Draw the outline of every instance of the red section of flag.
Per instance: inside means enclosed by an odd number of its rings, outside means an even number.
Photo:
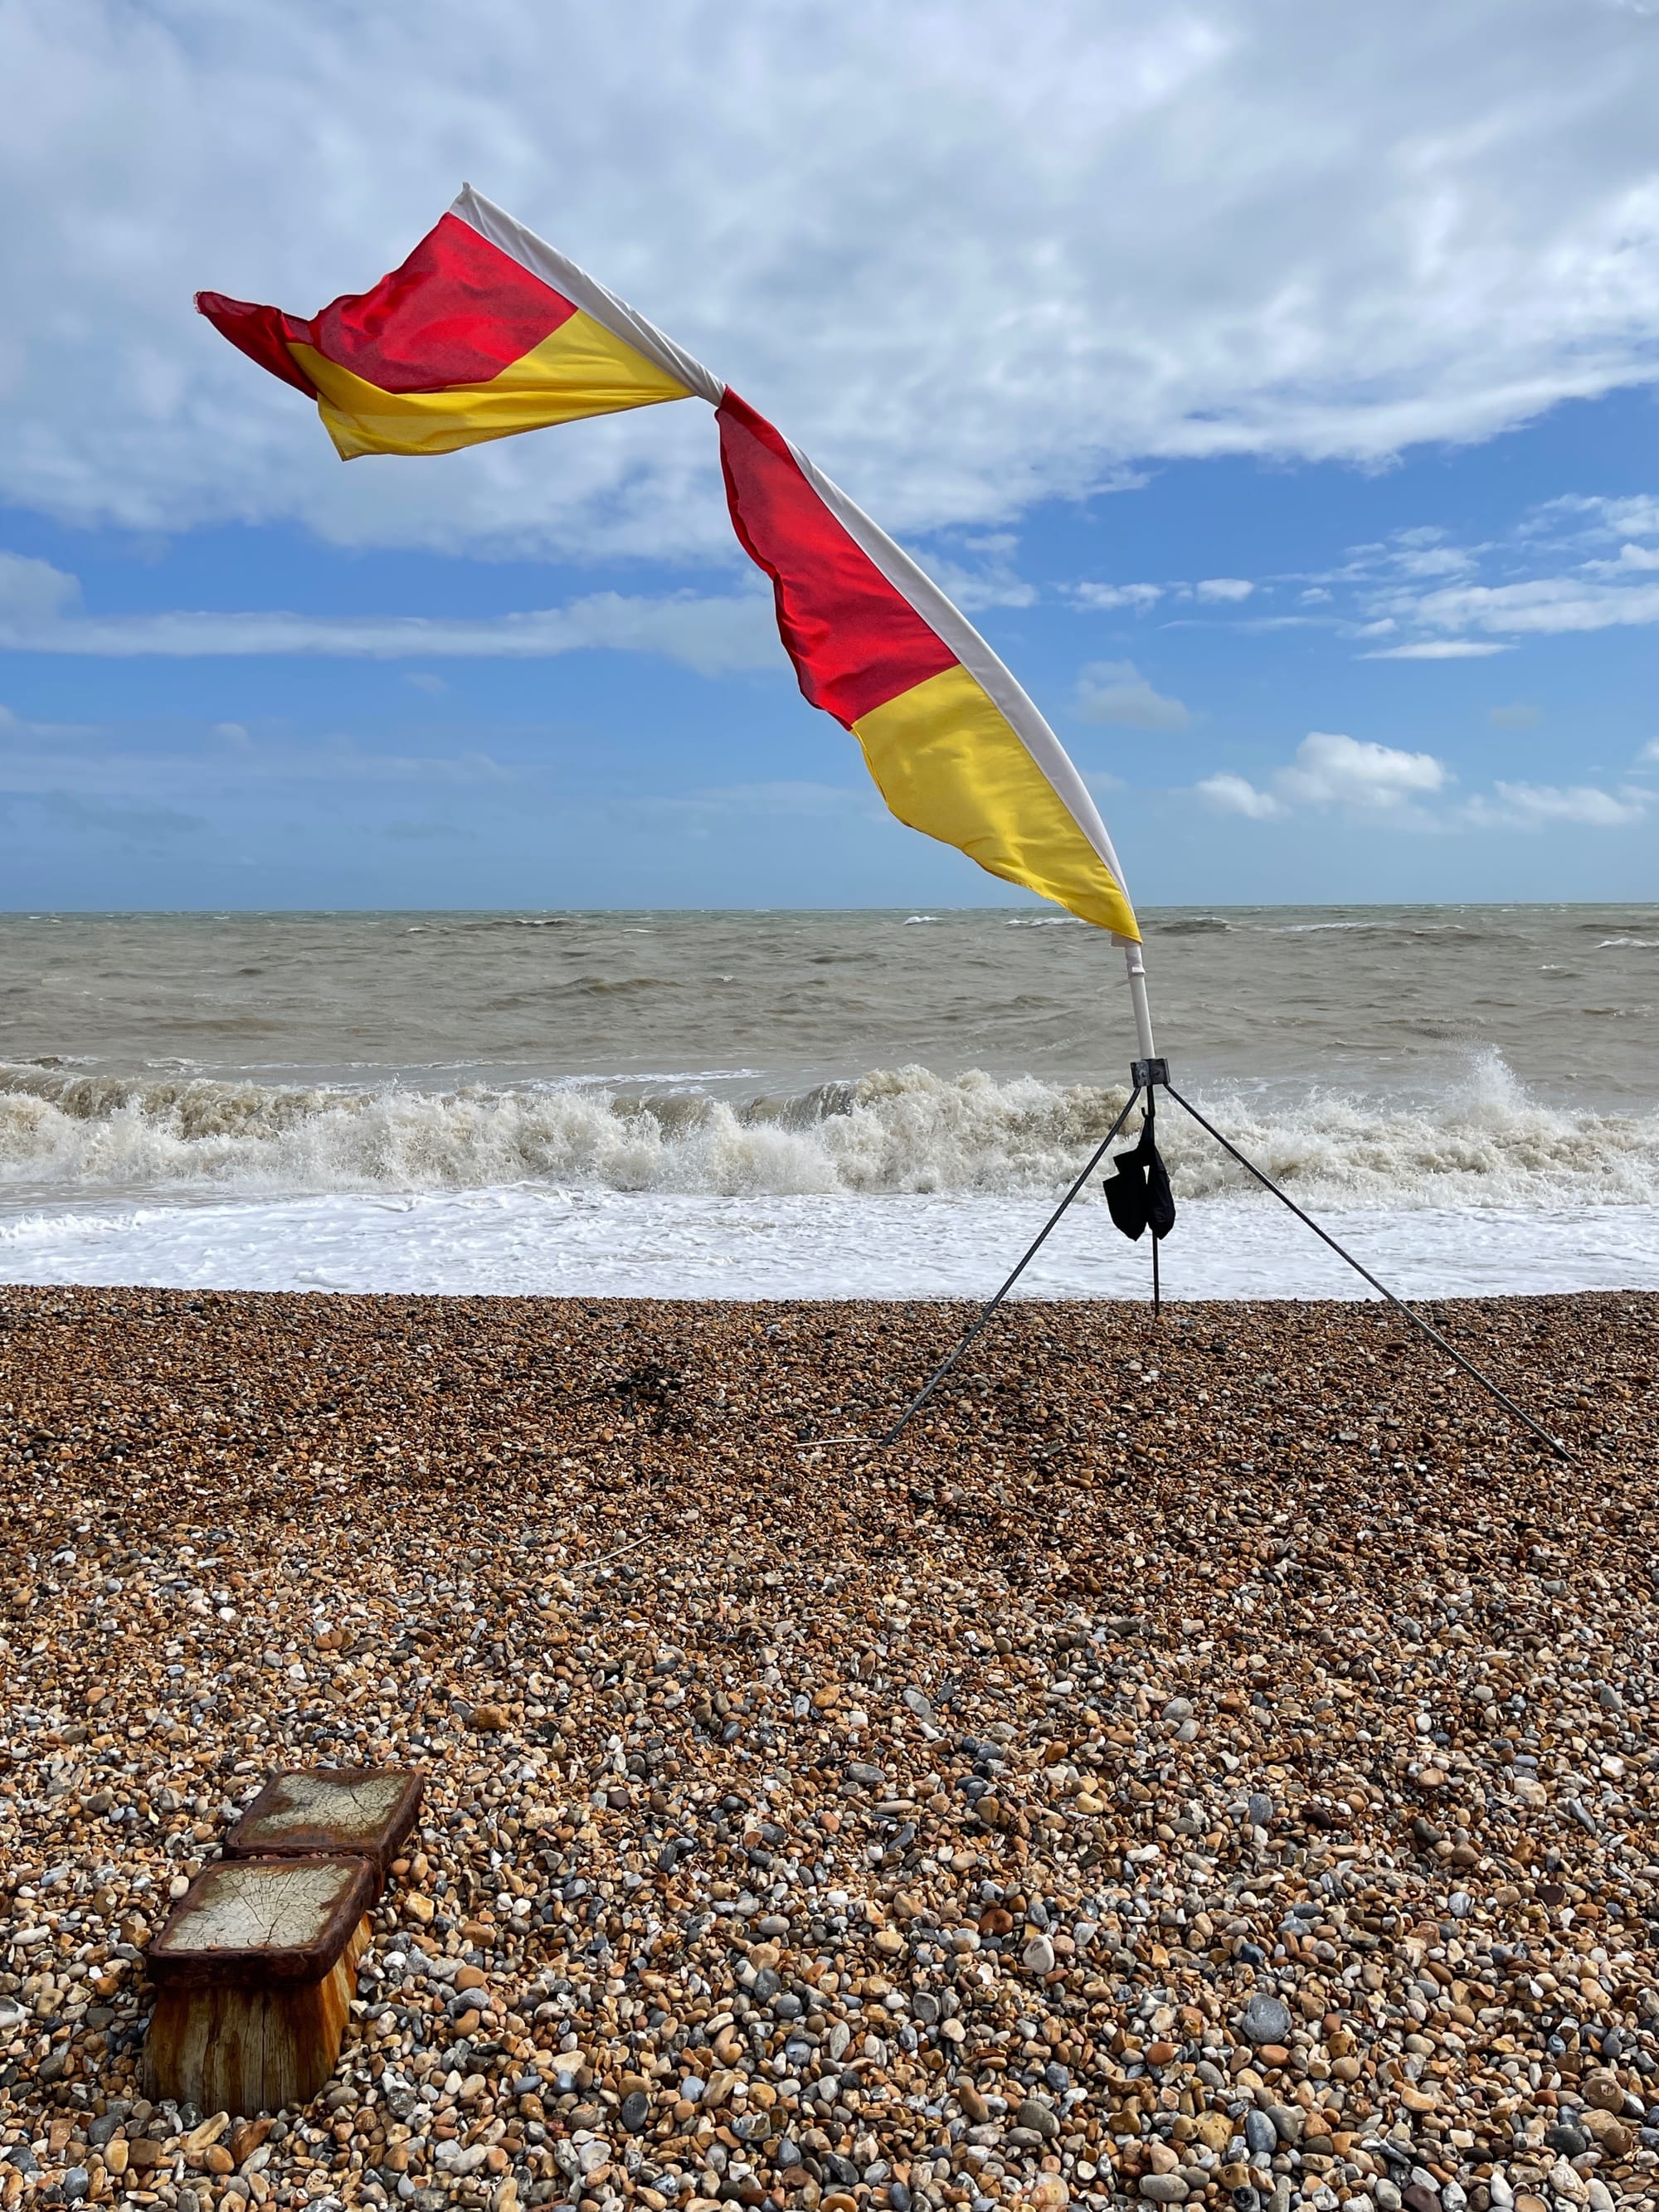
[[[957,657],[881,573],[826,507],[774,427],[729,390],[717,410],[728,505],[735,531],[748,554],[773,580],[779,629],[806,699],[850,727],[863,715],[956,664]]]
[[[577,311],[573,304],[459,218],[447,214],[400,266],[365,295],[337,300],[314,318],[313,344],[329,359],[387,392],[416,392],[486,381],[544,341]]]
[[[198,294],[197,304],[225,337],[275,374],[316,396],[283,342],[285,337],[308,344],[331,362],[386,392],[414,392],[486,382],[543,342],[577,312],[575,306],[461,220],[447,213],[400,265],[365,294],[338,298],[307,323],[270,308],[251,307],[214,294]]]
[[[306,343],[310,338],[310,327],[272,307],[239,301],[222,295],[205,291],[196,294],[195,305],[224,337],[262,367],[314,399],[319,395],[295,361],[283,340],[290,337]]]

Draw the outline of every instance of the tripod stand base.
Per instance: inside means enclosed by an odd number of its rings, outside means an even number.
[[[1560,1459],[1571,1458],[1565,1447],[1480,1369],[1382,1282],[1236,1146],[1171,1085],[1167,1059],[1148,1055],[1132,1063],[1131,1096],[1088,1164],[1006,1279],[880,1442],[891,1446],[981,1333],[1036,1253],[1083,1189],[1140,1097],[1146,1096],[1150,1115],[1154,1091],[1160,1088],[1231,1157],[1387,1301],[1424,1338],[1437,1348]],[[1157,1237],[1153,1244],[1153,1316],[1158,1316],[1162,1304]]]

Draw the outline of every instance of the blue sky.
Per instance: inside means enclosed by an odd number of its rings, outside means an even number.
[[[43,215],[0,258],[21,324],[0,345],[13,429],[0,459],[0,895],[6,907],[985,903],[1013,893],[885,818],[848,737],[801,702],[723,514],[712,423],[697,401],[431,461],[337,461],[306,403],[234,355],[188,309],[198,283],[309,312],[399,258],[468,174],[727,374],[946,582],[1034,695],[1095,787],[1139,902],[1652,897],[1658,805],[1659,171],[1650,149],[1659,19],[1632,6],[1457,0],[1335,38],[1322,7],[1055,8],[1041,40],[1014,7],[922,13],[899,32],[878,8],[665,9],[642,70],[626,24],[500,0],[459,31],[422,0],[395,46],[377,9],[25,0],[0,22],[0,67],[25,93],[0,171]]]

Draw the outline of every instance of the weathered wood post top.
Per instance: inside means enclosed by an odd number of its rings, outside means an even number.
[[[360,1856],[224,1860],[210,1867],[191,1883],[149,1948],[149,1971],[158,1989],[258,1983],[307,1984],[319,1981],[333,1969],[374,1899],[378,1886],[372,1864]]]
[[[414,1770],[343,1768],[280,1774],[269,1782],[228,1832],[223,1846],[229,1857],[351,1854],[370,1858],[382,1883],[398,1850],[413,1829],[423,1794],[424,1775]]]

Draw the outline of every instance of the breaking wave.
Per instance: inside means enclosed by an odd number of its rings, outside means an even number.
[[[124,1194],[189,1200],[348,1192],[463,1191],[517,1184],[719,1195],[1045,1193],[1065,1188],[1122,1103],[1123,1091],[905,1066],[800,1092],[730,1103],[690,1086],[654,1091],[580,1085],[451,1089],[291,1087],[168,1074],[123,1079],[60,1065],[0,1065],[0,1196],[14,1204]],[[1309,1202],[1389,1208],[1659,1202],[1659,1116],[1571,1112],[1534,1101],[1494,1054],[1431,1105],[1318,1094],[1288,1104],[1208,1093],[1206,1109],[1264,1169]],[[1254,1188],[1178,1110],[1160,1116],[1159,1134],[1178,1194],[1190,1199],[1237,1195]]]

